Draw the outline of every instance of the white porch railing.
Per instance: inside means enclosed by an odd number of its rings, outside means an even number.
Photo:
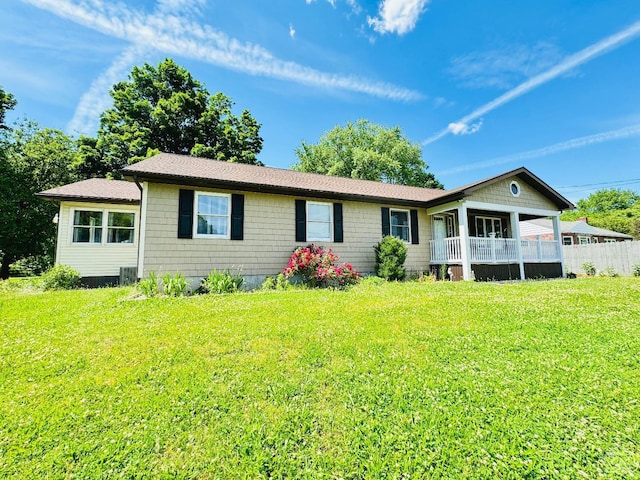
[[[430,241],[431,263],[461,263],[462,259],[460,237],[450,237],[442,240]]]
[[[506,238],[493,238],[469,237],[470,263],[519,263],[517,248],[519,240],[523,262],[539,262],[560,261],[560,243],[556,241],[542,240],[521,240]],[[452,237],[441,240],[430,240],[431,263],[462,263],[462,258],[460,237]]]

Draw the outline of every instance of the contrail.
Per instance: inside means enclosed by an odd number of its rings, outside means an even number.
[[[562,142],[538,149],[512,154],[481,162],[464,165],[443,171],[438,173],[439,176],[454,174],[523,160],[548,156],[561,152],[591,145],[640,135],[640,123],[620,129],[577,138]]]
[[[640,33],[640,20],[627,28],[604,39],[566,58],[560,63],[546,71],[533,77],[516,87],[474,111],[456,122],[452,122],[449,126],[421,143],[427,145],[438,140],[451,132],[451,125],[466,125],[470,122],[495,109],[534,89],[543,84],[548,82],[578,66],[585,63],[598,56],[614,49],[631,40]]]

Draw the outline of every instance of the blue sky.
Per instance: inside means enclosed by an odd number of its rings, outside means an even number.
[[[269,166],[288,168],[296,161],[295,149],[302,141],[317,142],[321,135],[337,125],[363,118],[387,126],[399,126],[410,141],[422,144],[423,156],[436,176],[449,189],[524,165],[573,202],[600,188],[640,189],[640,1],[539,0],[535,2],[456,0],[281,0],[263,1],[167,0],[149,1],[65,0],[5,0],[0,20],[0,85],[16,97],[19,104],[10,119],[28,117],[45,127],[58,128],[70,134],[95,135],[100,113],[110,106],[109,87],[126,78],[133,65],[156,64],[168,56],[187,69],[213,93],[220,91],[233,98],[237,114],[247,108],[261,124],[264,147],[259,159]]]

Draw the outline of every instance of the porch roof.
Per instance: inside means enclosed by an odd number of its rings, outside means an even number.
[[[497,182],[516,176],[521,180],[529,185],[556,205],[559,210],[570,210],[575,208],[574,204],[561,195],[538,177],[524,167],[520,168],[495,176],[466,185],[455,189],[449,190],[443,195],[428,202],[428,207],[432,207],[458,200],[471,196],[473,192]]]

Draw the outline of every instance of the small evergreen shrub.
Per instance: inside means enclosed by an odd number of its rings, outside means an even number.
[[[374,247],[376,262],[375,267],[377,276],[389,280],[403,280],[406,275],[404,264],[408,249],[403,241],[393,236],[386,236]]]
[[[261,290],[289,290],[292,286],[288,279],[283,273],[279,273],[278,275],[274,277],[268,276],[262,284],[261,286]]]
[[[596,272],[596,268],[592,262],[586,262],[582,264],[582,267],[585,272],[587,276],[595,276]]]
[[[636,264],[632,265],[632,276],[636,277],[640,277],[640,264]]]
[[[169,272],[162,277],[163,289],[163,293],[168,296],[178,297],[179,296],[183,296],[187,294],[188,284],[187,280],[183,275],[176,271],[176,274],[172,276]]]
[[[332,250],[311,244],[306,247],[299,247],[295,249],[283,273],[287,279],[299,274],[303,283],[308,286],[314,288],[344,288],[359,283],[361,278],[361,274],[355,270],[351,264],[345,263],[338,265],[339,256],[332,252]]]
[[[41,276],[41,285],[44,290],[64,290],[73,289],[79,287],[81,278],[78,271],[67,265],[58,264],[50,269]]]
[[[155,271],[151,271],[148,277],[143,279],[139,282],[138,287],[143,295],[148,298],[157,296],[159,292],[158,279]]]
[[[209,276],[201,280],[200,290],[204,293],[220,294],[231,293],[238,291],[244,282],[244,278],[239,273],[235,274],[232,274],[228,271],[219,271],[215,269],[207,275]]]

